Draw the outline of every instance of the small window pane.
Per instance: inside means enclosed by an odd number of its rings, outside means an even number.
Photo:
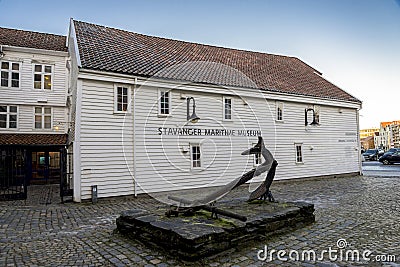
[[[9,62],[2,62],[1,67],[1,69],[5,69],[8,70],[9,68]]]
[[[3,72],[2,70],[1,75],[1,86],[7,87],[8,85],[8,81],[9,73],[7,72]]]
[[[39,81],[40,82],[36,81],[34,83],[34,88],[37,89],[41,89],[41,82]]]
[[[12,73],[12,81],[11,86],[14,87],[19,87],[19,73]]]
[[[19,63],[12,63],[12,70],[19,70]]]
[[[52,83],[51,79],[51,75],[44,75],[44,89],[51,89],[51,81]]]
[[[35,113],[37,114],[41,114],[42,112],[42,108],[40,107],[35,107]]]
[[[45,72],[47,73],[51,73],[52,71],[52,67],[50,66],[45,66]]]
[[[44,128],[46,129],[50,129],[51,127],[51,117],[49,116],[45,116],[44,121]]]
[[[9,120],[10,120],[9,124],[9,128],[17,128],[17,115],[10,115]]]
[[[47,114],[51,114],[51,108],[49,107],[45,107],[44,109],[44,113]]]
[[[37,129],[41,129],[42,127],[42,116],[40,115],[36,115],[35,118],[35,128]]]
[[[42,70],[42,65],[35,65],[35,72],[41,72]]]
[[[7,112],[7,106],[0,106],[0,112]]]
[[[17,111],[17,106],[10,106],[10,112],[12,113],[16,113]]]
[[[12,80],[11,87],[19,87],[19,80]]]
[[[6,128],[7,115],[5,114],[0,114],[0,128]]]

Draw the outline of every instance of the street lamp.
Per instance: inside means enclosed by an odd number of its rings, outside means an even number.
[[[312,108],[307,108],[309,109],[305,109],[305,126],[307,126],[308,124],[308,118],[307,120],[308,112],[311,111],[312,111],[313,115],[313,120],[309,125],[316,126],[314,125],[318,125],[318,122],[316,121],[315,110]]]
[[[188,97],[187,100],[187,120],[193,123],[196,123],[200,118],[196,115],[195,110],[196,105],[195,104],[195,99],[192,97]],[[189,116],[190,100],[193,100],[193,111],[192,115]]]

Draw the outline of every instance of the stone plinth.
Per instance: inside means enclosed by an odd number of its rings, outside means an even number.
[[[264,240],[270,236],[298,228],[311,223],[315,221],[314,210],[314,205],[302,202],[282,203],[272,203],[259,201],[248,203],[242,199],[235,199],[228,202],[218,202],[218,208],[233,212],[247,217],[247,221],[243,222],[221,216],[217,219],[211,219],[211,213],[202,210],[198,211],[192,216],[167,217],[162,213],[166,210],[159,210],[154,212],[139,209],[124,211],[117,220],[117,227],[120,232],[134,239],[138,239],[149,245],[169,251],[171,255],[175,255],[186,260],[194,260],[229,249],[253,240]]]

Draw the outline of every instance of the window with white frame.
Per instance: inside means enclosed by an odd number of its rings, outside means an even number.
[[[284,107],[283,102],[276,102],[276,120],[279,121],[283,121],[283,109]]]
[[[51,129],[52,127],[52,108],[50,107],[35,107],[34,110],[34,128],[37,129]]]
[[[261,153],[255,153],[254,156],[254,166],[257,166],[261,164],[262,162]],[[258,143],[253,143],[253,148],[256,144]]]
[[[162,115],[170,115],[171,99],[170,91],[164,90],[159,90],[159,114]]]
[[[232,98],[226,97],[224,97],[223,100],[223,109],[224,113],[223,116],[224,120],[232,120],[232,114],[233,102]]]
[[[118,85],[116,86],[115,87],[115,106],[114,111],[117,112],[121,112],[125,113],[128,112],[129,101],[130,97],[130,90],[128,86],[124,86]]]
[[[191,144],[191,167],[193,168],[197,168],[201,167],[201,146],[198,144]]]
[[[296,145],[295,143],[296,159],[296,163],[303,163],[302,147],[302,144],[298,143]]]
[[[17,128],[18,113],[18,109],[17,106],[7,106],[4,105],[0,106],[0,128],[5,129],[13,129]]]
[[[0,83],[1,87],[6,87],[19,88],[20,82],[20,63],[13,62],[7,61],[1,61],[1,81]]]
[[[34,88],[37,89],[42,89],[51,90],[52,88],[52,84],[53,66],[50,65],[34,64]]]

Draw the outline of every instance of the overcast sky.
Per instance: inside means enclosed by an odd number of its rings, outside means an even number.
[[[400,120],[400,0],[287,0],[233,1],[183,0],[179,1],[157,0],[128,1],[74,0],[64,1],[0,0],[0,26],[66,35],[70,18],[145,34],[200,43],[297,57],[322,72],[324,77],[349,93],[363,101],[360,120],[361,128],[379,126],[379,122],[384,121]]]

